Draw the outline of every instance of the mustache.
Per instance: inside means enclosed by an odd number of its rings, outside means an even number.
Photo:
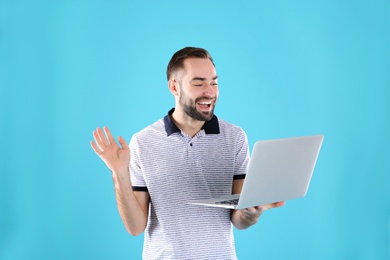
[[[216,101],[216,97],[202,96],[203,97],[196,98],[195,101],[196,103],[202,101]]]

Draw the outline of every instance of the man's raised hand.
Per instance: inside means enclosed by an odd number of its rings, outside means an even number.
[[[98,156],[102,159],[109,169],[113,172],[119,172],[128,171],[128,168],[130,160],[130,150],[128,145],[126,141],[119,135],[118,139],[120,147],[116,142],[108,128],[109,127],[104,127],[103,130],[99,127],[93,132],[94,141],[90,142],[92,148]]]

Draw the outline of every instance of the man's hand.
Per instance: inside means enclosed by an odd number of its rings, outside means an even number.
[[[125,226],[129,233],[133,235],[139,235],[144,231],[147,225],[150,196],[148,192],[133,192],[129,173],[130,149],[127,143],[122,137],[118,137],[118,139],[120,146],[116,143],[107,126],[102,129],[98,127],[93,133],[94,141],[90,142],[92,148],[95,152],[105,163],[112,172],[112,176],[114,184],[117,204],[120,215]]]
[[[102,159],[109,169],[113,172],[128,172],[128,168],[130,160],[130,151],[129,147],[127,143],[123,138],[119,136],[118,140],[121,147],[116,143],[112,135],[107,127],[104,127],[104,134],[102,128],[97,128],[94,132],[93,130],[93,135],[95,142],[93,141],[90,142],[92,148],[98,156]]]
[[[246,208],[241,210],[237,210],[231,214],[235,215],[236,216],[232,216],[232,221],[238,217],[239,221],[235,222],[233,222],[238,229],[245,229],[249,227],[258,222],[258,220],[262,213],[267,210],[283,206],[285,203],[283,200],[282,202],[278,202],[265,205],[248,208]]]

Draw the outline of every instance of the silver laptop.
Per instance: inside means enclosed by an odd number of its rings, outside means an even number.
[[[242,209],[276,202],[289,200],[306,196],[312,175],[324,137],[323,135],[309,136],[260,141],[256,142],[253,148],[252,155],[249,164],[248,171],[246,175],[241,193],[203,200],[191,201],[190,204],[202,205],[227,208],[236,209]]]

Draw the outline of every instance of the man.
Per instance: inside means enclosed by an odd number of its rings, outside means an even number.
[[[128,232],[134,236],[145,232],[143,259],[236,259],[233,235],[232,224],[239,229],[244,229],[256,223],[263,212],[268,209],[283,206],[282,202],[239,210],[233,210],[187,204],[189,201],[223,195],[240,193],[249,161],[249,151],[247,137],[242,129],[218,118],[213,114],[218,97],[218,78],[212,58],[206,50],[199,48],[187,47],[173,54],[167,69],[168,87],[175,99],[175,108],[169,111],[168,115],[135,134],[130,141],[130,149],[123,137],[118,137],[118,146],[107,127],[99,128],[92,133],[96,142],[91,142],[92,148],[111,170],[119,213]]]

